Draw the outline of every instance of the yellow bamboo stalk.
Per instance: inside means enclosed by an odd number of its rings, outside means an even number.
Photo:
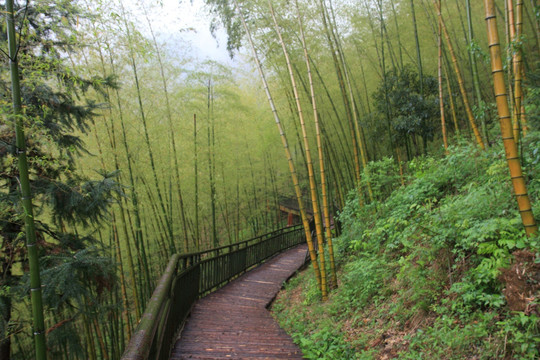
[[[449,78],[449,75],[446,69],[446,67],[443,67],[447,88],[447,89],[449,96],[449,101],[451,113],[454,125],[456,135],[459,137],[460,136],[460,132],[456,113],[455,106],[453,99],[451,86]]]
[[[97,318],[94,317],[93,322],[95,328],[98,341],[100,346],[102,357],[103,360],[109,360],[109,356],[107,350],[107,348],[104,341],[104,337],[98,323]]]
[[[453,48],[447,28],[442,16],[440,6],[436,0],[434,3],[440,23],[442,27],[443,33],[451,56],[454,69],[457,78],[460,91],[462,98],[469,122],[473,131],[476,141],[479,147],[483,150],[485,149],[485,145],[483,141],[479,131],[473,114],[471,108],[468,98],[463,79],[460,69],[459,69],[457,57]]]
[[[337,277],[335,265],[333,246],[331,230],[330,215],[328,203],[328,192],[326,182],[326,178],[324,162],[323,149],[316,101],[310,62],[305,40],[302,18],[300,12],[298,4],[298,0],[295,0],[295,4],[297,9],[300,32],[300,36],[303,48],[309,82],[310,87],[311,101],[313,109],[317,143],[321,181],[321,187],[324,219],[330,264],[331,277],[333,286],[337,286]]]
[[[494,83],[494,88],[498,111],[502,136],[508,165],[519,210],[526,233],[529,236],[536,234],[538,230],[532,210],[531,205],[519,158],[517,145],[514,139],[511,122],[501,57],[501,53],[496,18],[495,5],[493,0],[484,0],[489,48],[490,50],[492,72]]]
[[[524,137],[527,136],[528,127],[526,114],[524,104],[524,93],[521,100],[521,120],[520,118],[521,123],[521,127],[522,133]]]
[[[266,78],[263,71],[262,66],[255,48],[250,32],[240,8],[237,0],[233,0],[243,26],[254,57],[261,80],[277,127],[281,137],[282,143],[288,163],[293,184],[298,203],[307,243],[311,261],[319,288],[321,288],[322,281],[317,259],[317,255],[313,246],[313,243],[309,226],[309,222],[306,214],[301,191],[295,167],[288,143],[286,135],[283,128],[272,97],[268,85]]]
[[[321,217],[318,201],[318,197],[313,165],[306,127],[301,104],[292,66],[290,60],[287,49],[277,22],[274,9],[270,0],[268,0],[268,4],[275,29],[279,39],[286,62],[289,73],[300,122],[306,158],[310,188],[311,198],[313,206],[313,212],[315,224],[318,247],[320,265],[321,285],[321,292],[323,301],[327,299],[327,287],[326,270],[324,250],[324,242]]]
[[[442,73],[442,26],[439,20],[438,37],[438,85],[439,89],[440,111],[441,122],[443,141],[445,152],[448,156],[448,143],[447,138],[445,117],[443,96]],[[439,1],[439,8],[440,6],[440,0]]]

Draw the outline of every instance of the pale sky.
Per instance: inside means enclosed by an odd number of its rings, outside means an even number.
[[[160,41],[165,41],[169,47],[174,48],[176,42],[183,43],[189,43],[197,58],[201,60],[209,59],[232,66],[236,65],[236,61],[229,58],[226,48],[226,32],[221,28],[217,33],[217,40],[210,34],[209,27],[211,20],[202,0],[142,0],[149,14],[154,32]],[[135,22],[140,25],[138,30],[150,37],[147,23],[142,11],[141,4],[141,0],[125,0],[124,4],[139,18]]]

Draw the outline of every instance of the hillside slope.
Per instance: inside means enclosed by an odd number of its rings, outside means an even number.
[[[391,158],[370,164],[370,180],[376,187],[377,202],[360,209],[357,197],[352,197],[339,217],[343,224],[343,233],[337,240],[340,284],[326,303],[321,301],[311,269],[306,270],[290,282],[274,304],[274,315],[300,346],[308,359],[491,359],[497,358],[532,359],[539,358],[540,238],[526,238],[515,203],[502,148],[496,147],[484,152],[467,145],[451,148],[447,157],[425,157],[409,162],[406,186],[400,186],[399,174]],[[523,148],[524,167],[529,177],[529,191],[536,215],[540,214],[540,133],[528,135]]]

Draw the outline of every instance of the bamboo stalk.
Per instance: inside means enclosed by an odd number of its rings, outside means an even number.
[[[194,136],[194,185],[195,189],[194,193],[195,199],[195,229],[194,244],[198,252],[201,250],[200,228],[199,221],[199,217],[198,184],[198,161],[197,138],[197,123],[196,114],[193,114],[193,118],[194,130],[193,134]]]
[[[181,220],[184,234],[184,251],[187,252],[189,247],[188,240],[188,235],[185,210],[179,171],[180,167],[178,161],[178,153],[174,134],[174,130],[172,118],[172,113],[170,103],[168,86],[161,55],[157,41],[153,30],[152,25],[147,13],[146,8],[142,2],[141,2],[149,27],[153,42],[160,68],[160,73],[163,86],[163,91],[165,98],[166,110],[171,140],[171,145],[174,162],[174,170],[175,180],[177,187],[178,199],[179,203]]]
[[[239,15],[250,45],[264,89],[276,123],[280,135],[287,160],[297,199],[299,204],[299,208],[301,216],[307,243],[312,264],[318,285],[321,288],[321,276],[317,260],[317,256],[313,246],[309,224],[304,207],[302,196],[295,167],[289,147],[286,135],[284,131],[272,97],[257,53],[254,46],[251,34],[245,20],[237,1],[238,0],[234,0],[235,6]]]
[[[297,9],[300,32],[306,65],[310,88],[311,97],[311,101],[313,109],[318,153],[321,182],[321,186],[323,205],[324,220],[326,229],[326,238],[328,245],[328,249],[330,264],[331,276],[333,285],[337,287],[337,278],[334,257],[331,229],[330,216],[328,204],[328,195],[325,172],[323,151],[316,100],[309,58],[305,40],[302,19],[298,4],[298,0],[295,0],[296,9]],[[314,207],[319,204],[313,203]],[[324,263],[321,261],[321,268]]]
[[[24,223],[25,223],[26,244],[29,264],[30,280],[30,293],[32,312],[33,333],[36,359],[43,360],[47,358],[47,354],[41,283],[39,265],[39,256],[37,247],[32,198],[26,149],[26,143],[23,124],[22,103],[19,68],[17,54],[21,45],[17,43],[17,37],[15,27],[14,0],[6,0],[6,31],[8,40],[13,112],[12,119],[15,124],[16,140],[16,148],[18,163],[20,189]]]
[[[366,184],[370,201],[373,202],[373,194],[369,178],[369,174],[367,166],[368,162],[367,153],[367,149],[359,126],[358,111],[354,97],[352,86],[351,76],[348,67],[340,40],[340,37],[338,33],[337,26],[331,2],[330,3],[330,11],[333,17],[329,18],[329,28],[334,40],[341,65],[345,79],[349,96],[349,103],[351,106],[350,111],[352,114],[352,119],[354,131],[351,133],[358,143],[360,151],[360,157],[362,161],[362,165],[365,173],[366,173]],[[323,5],[323,12],[327,8]]]
[[[122,316],[124,320],[124,327],[125,334],[129,340],[131,337],[131,322],[128,314],[129,308],[127,293],[126,282],[121,255],[120,243],[115,223],[113,221],[112,229],[112,233],[114,240],[117,260],[119,265],[120,279],[121,290],[123,307]]]
[[[412,18],[413,22],[416,49],[420,83],[421,93],[423,96],[423,70],[421,54],[417,26],[416,14],[414,6],[414,0],[410,0]]]
[[[176,245],[174,241],[174,233],[172,225],[167,214],[163,197],[159,184],[153,151],[150,142],[147,120],[142,98],[142,94],[140,84],[137,64],[135,58],[135,52],[133,48],[131,32],[123,4],[120,1],[124,22],[129,44],[129,58],[136,89],[139,108],[139,112],[143,126],[145,142],[149,158],[158,199],[169,234],[169,244],[171,253],[176,253],[177,251]]]
[[[536,224],[521,167],[517,145],[514,139],[510,117],[501,56],[495,9],[495,5],[493,0],[484,0],[485,11],[486,15],[487,30],[491,61],[492,73],[494,81],[494,88],[500,122],[502,137],[513,186],[523,224],[527,235],[532,236],[538,232],[538,228]]]
[[[459,138],[460,134],[460,131],[454,103],[450,81],[448,72],[446,66],[443,66],[445,81],[446,79],[446,83],[448,94],[448,98],[449,100],[451,113],[454,125],[455,133]]]
[[[344,79],[340,64],[336,55],[333,42],[330,35],[330,30],[327,23],[325,7],[323,0],[320,0],[321,14],[326,37],[329,45],[336,73],[338,80],[343,101],[349,125],[349,130],[351,134],[354,162],[355,176],[356,182],[355,186],[358,187],[359,199],[360,205],[363,206],[363,197],[360,185],[361,178],[360,171],[360,160],[358,152],[357,140],[355,135],[352,115],[350,103],[346,91]]]
[[[448,156],[448,143],[447,139],[445,117],[443,96],[442,75],[442,26],[439,21],[438,40],[438,84],[439,92],[440,112],[442,133],[445,152]],[[439,1],[439,8],[440,6],[440,0]]]
[[[514,141],[519,145],[520,133],[520,122],[522,118],[522,99],[523,95],[522,86],[522,75],[523,71],[521,41],[523,22],[523,0],[516,0],[515,17],[515,35],[512,39],[514,83],[514,105],[515,121],[513,129]]]
[[[295,79],[289,56],[277,22],[274,9],[270,0],[268,0],[268,4],[271,16],[273,20],[275,29],[279,39],[289,72],[291,83],[293,90],[303,137],[304,148],[306,156],[311,197],[313,208],[317,240],[320,266],[321,284],[322,299],[327,300],[327,285],[325,259],[323,241],[324,241],[323,236],[322,224],[317,195],[317,188],[315,182],[315,178],[313,165],[309,143],[302,109]]]
[[[469,122],[474,134],[477,143],[479,147],[483,150],[485,149],[485,145],[476,124],[474,116],[472,112],[465,87],[462,75],[458,65],[458,61],[453,47],[450,38],[446,25],[442,17],[441,9],[437,2],[434,2],[439,20],[442,27],[443,33],[451,55],[452,61],[458,82],[464,105]]]
[[[211,78],[208,82],[207,107],[208,125],[207,130],[208,152],[208,166],[210,193],[211,214],[212,222],[212,243],[213,247],[218,247],[217,229],[216,220],[216,199],[215,178],[214,174],[215,170],[214,148],[213,136],[214,129],[213,106],[213,92]]]

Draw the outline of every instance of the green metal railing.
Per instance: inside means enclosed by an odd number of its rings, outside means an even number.
[[[168,359],[178,334],[197,299],[223,286],[242,273],[272,256],[280,252],[305,242],[304,232],[301,226],[296,226],[278,230],[246,241],[201,252],[172,256],[148,303],[145,311],[122,357],[125,360]]]

